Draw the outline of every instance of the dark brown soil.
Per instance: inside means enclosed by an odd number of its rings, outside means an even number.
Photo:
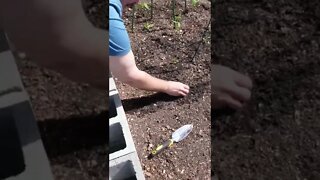
[[[214,63],[223,64],[250,75],[254,82],[252,102],[242,111],[230,115],[213,113],[212,117],[213,121],[212,128],[213,147],[212,160],[213,172],[220,180],[245,179],[286,179],[290,180],[297,179],[320,179],[320,126],[319,115],[320,96],[319,91],[320,63],[319,58],[320,28],[320,2],[315,0],[236,0],[226,0],[222,1],[216,1],[214,11],[214,30],[213,34],[214,44]]]
[[[17,61],[19,70],[25,87],[29,94],[35,115],[37,119],[43,142],[49,158],[54,178],[58,180],[72,180],[105,179],[108,177],[107,146],[107,102],[106,91],[97,90],[85,84],[79,84],[71,81],[65,78],[61,75],[52,71],[38,66],[28,59],[21,59]],[[106,28],[105,21],[106,23],[106,3],[96,2],[92,1],[85,4],[86,13],[95,26],[102,28]]]
[[[191,88],[190,94],[184,98],[175,98],[162,94],[156,94],[135,89],[123,84],[117,81],[117,86],[125,109],[138,154],[140,159],[147,179],[197,179],[201,180],[206,179],[210,179],[210,159],[211,155],[210,144],[210,66],[209,68],[211,54],[210,49],[210,30],[205,34],[204,41],[194,61],[192,59],[210,20],[210,1],[202,0],[199,7],[192,7],[188,0],[188,11],[182,14],[181,31],[174,30],[170,18],[172,13],[170,4],[166,1],[155,1],[154,8],[154,16],[152,20],[147,18],[151,16],[148,13],[138,9],[136,15],[134,27],[134,31],[130,33],[133,51],[139,68],[157,77],[169,80],[177,80],[188,84]],[[150,160],[146,158],[157,144],[169,139],[173,131],[182,126],[190,123],[194,124],[194,128],[191,134],[184,140]],[[146,21],[154,25],[149,31],[144,30],[143,26]],[[176,3],[180,12],[182,12],[184,5],[183,0]],[[126,20],[128,29],[130,32],[131,22],[130,18]],[[124,17],[130,17],[132,11],[128,10]]]

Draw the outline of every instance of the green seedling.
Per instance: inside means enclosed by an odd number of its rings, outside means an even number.
[[[140,10],[150,10],[150,4],[148,3],[142,2],[137,4],[137,8]]]
[[[144,30],[150,31],[154,25],[151,23],[146,22],[145,24],[144,22]]]
[[[192,0],[192,6],[195,7],[199,6],[199,0]]]
[[[181,15],[176,15],[175,17],[174,15],[174,20],[173,21],[174,25],[174,29],[176,30],[180,30],[181,26]]]

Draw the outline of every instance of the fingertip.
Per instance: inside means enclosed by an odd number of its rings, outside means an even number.
[[[189,92],[189,90],[188,89],[184,89],[183,91],[182,89],[183,93],[188,94]]]
[[[225,100],[227,104],[227,105],[232,108],[238,110],[242,108],[243,106],[243,105],[240,101],[236,100],[231,97],[229,97]]]
[[[242,74],[238,72],[237,71],[237,76],[235,76],[235,80],[238,85],[246,88],[251,89],[253,85],[251,78],[249,76]]]
[[[178,93],[184,97],[188,94],[186,93],[182,92]]]

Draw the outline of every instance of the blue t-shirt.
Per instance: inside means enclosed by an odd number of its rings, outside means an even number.
[[[130,41],[128,34],[123,21],[122,18],[122,5],[120,0],[109,0],[109,55],[112,56],[121,56],[125,55],[131,50]]]

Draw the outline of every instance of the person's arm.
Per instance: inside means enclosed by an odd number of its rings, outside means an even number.
[[[167,81],[160,79],[154,77],[145,72],[138,69],[136,65],[133,53],[131,50],[130,40],[121,16],[121,11],[122,9],[121,4],[112,4],[109,8],[109,54],[110,54],[109,58],[110,70],[115,77],[121,81],[139,89],[150,91],[163,92],[175,96],[186,96],[189,91],[189,86],[186,85],[179,82]]]
[[[107,39],[107,31],[96,28],[90,23],[85,14],[82,5],[81,0],[70,0],[66,1],[62,0],[55,1],[47,0],[32,0],[28,1],[10,0],[0,0],[0,19],[1,25],[8,35],[10,40],[13,42],[17,49],[26,53],[30,59],[41,65],[57,71],[69,78],[76,81],[85,82],[104,89],[108,88],[107,77],[108,66]]]
[[[175,96],[186,96],[189,92],[189,86],[179,82],[169,81],[164,80],[156,78],[143,71],[139,70],[136,65],[132,51],[129,52],[129,53],[123,56],[109,56],[110,62],[110,69],[113,75],[121,81],[132,86],[143,90],[152,91],[163,92]]]

